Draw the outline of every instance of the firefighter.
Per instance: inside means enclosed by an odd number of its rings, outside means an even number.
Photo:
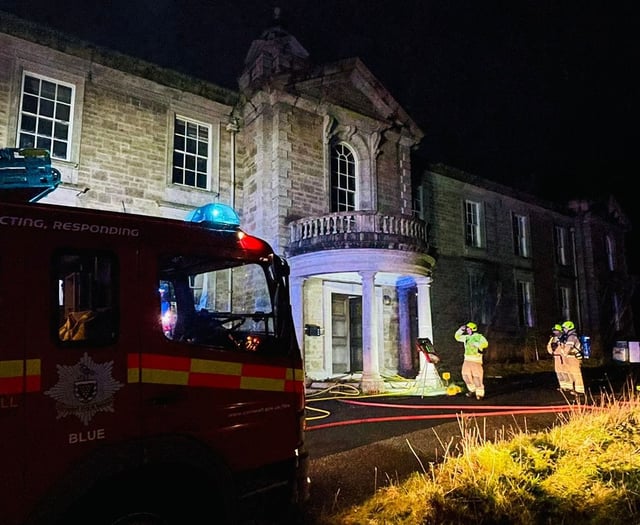
[[[479,401],[485,396],[485,389],[483,379],[483,354],[488,345],[487,339],[479,332],[476,323],[470,321],[464,325],[460,326],[454,335],[456,341],[463,343],[464,347],[464,357],[461,374],[468,390],[466,394],[467,398],[475,396]]]
[[[569,320],[562,322],[562,334],[560,338],[560,347],[565,364],[565,369],[569,379],[570,392],[575,395],[585,395],[585,390],[581,368],[583,354],[582,353],[582,347],[580,339],[577,334],[574,323]]]
[[[571,392],[573,388],[572,382],[568,373],[564,355],[560,352],[565,348],[562,343],[563,333],[562,325],[557,324],[552,328],[552,332],[549,340],[547,344],[547,352],[554,357],[554,368],[559,385],[559,389],[564,392]]]

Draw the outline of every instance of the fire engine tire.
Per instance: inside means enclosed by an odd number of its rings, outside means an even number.
[[[230,498],[222,493],[223,487],[212,485],[190,472],[180,472],[169,467],[164,469],[153,469],[131,473],[103,484],[92,491],[68,514],[60,525],[85,525],[89,522],[93,525],[179,525],[204,522],[219,523],[227,523],[229,512],[225,510]]]

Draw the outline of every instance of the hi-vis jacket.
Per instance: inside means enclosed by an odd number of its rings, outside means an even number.
[[[464,325],[458,329],[454,335],[456,341],[464,343],[464,360],[482,363],[483,359],[482,355],[484,349],[488,347],[488,341],[481,333],[477,332],[470,335],[466,334]]]
[[[583,358],[581,341],[575,330],[571,330],[561,335],[559,342],[558,350],[564,357],[573,357],[580,360]]]

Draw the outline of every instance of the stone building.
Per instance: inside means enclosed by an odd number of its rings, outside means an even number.
[[[516,195],[513,191],[452,170],[432,169],[416,175],[411,155],[424,133],[361,61],[355,58],[318,66],[299,41],[276,22],[249,47],[237,92],[84,43],[6,14],[0,14],[0,147],[40,146],[50,150],[55,167],[62,173],[62,184],[43,201],[74,206],[138,213],[182,219],[190,209],[214,201],[231,204],[239,213],[244,229],[269,241],[277,252],[286,256],[291,266],[292,303],[308,381],[356,378],[365,393],[384,391],[385,377],[399,374],[411,379],[426,371],[424,356],[416,350],[415,338],[430,337],[455,366],[452,332],[473,316],[492,339],[490,359],[529,359],[533,335],[538,354],[549,328],[559,317],[578,316],[592,337],[594,352],[604,353],[612,337],[631,336],[626,313],[609,333],[602,330],[610,311],[602,307],[603,293],[614,293],[610,282],[627,283],[623,232],[628,226],[614,204],[600,212],[587,203],[563,210]],[[553,241],[557,226],[565,231],[569,263],[553,264]],[[600,268],[605,246],[615,250],[616,269]],[[464,217],[482,219],[482,223],[466,223]],[[621,310],[626,299],[614,294]]]
[[[432,302],[433,335],[442,359],[441,369],[450,368],[454,371],[461,365],[461,347],[452,337],[455,329],[469,320],[476,322],[489,341],[486,360],[504,362],[523,362],[547,358],[546,346],[552,326],[567,319],[573,320],[580,333],[590,338],[591,354],[594,358],[610,358],[616,340],[635,338],[631,302],[634,285],[627,268],[625,238],[631,225],[615,200],[609,197],[597,202],[576,200],[562,205],[544,200],[446,166],[430,166],[422,175],[423,217],[430,226],[430,240],[437,248],[437,263],[433,271]]]

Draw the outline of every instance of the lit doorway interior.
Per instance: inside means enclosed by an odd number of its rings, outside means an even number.
[[[331,339],[332,353],[332,368],[333,374],[348,374],[361,373],[363,369],[362,326],[362,297],[337,293],[331,293],[331,317],[332,335]]]

